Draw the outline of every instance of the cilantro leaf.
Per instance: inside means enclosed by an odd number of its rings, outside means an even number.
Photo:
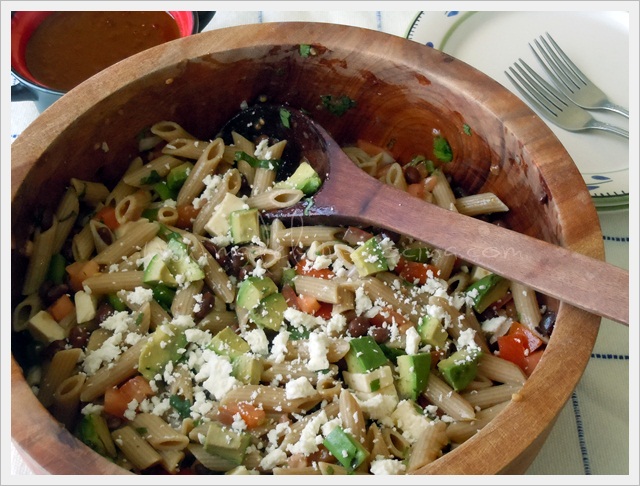
[[[356,107],[356,101],[344,95],[336,99],[331,95],[322,95],[320,96],[322,103],[322,105],[326,108],[333,114],[337,116],[341,116],[347,111],[351,108]]]
[[[236,151],[233,158],[237,161],[243,160],[253,167],[256,168],[262,168],[274,170],[278,169],[282,161],[278,159],[268,160],[258,159],[242,151]]]
[[[191,410],[191,406],[190,401],[177,395],[171,395],[169,401],[170,405],[174,408],[183,419],[190,417]]]
[[[291,113],[287,110],[283,108],[279,110],[279,113],[281,122],[284,127],[289,128],[290,128],[290,121]]]
[[[309,56],[311,53],[311,46],[307,44],[300,44],[299,49],[300,56],[304,58],[309,57]]]
[[[448,142],[444,137],[440,136],[436,136],[434,140],[434,154],[437,159],[443,162],[449,162],[452,160],[453,156],[451,148]]]
[[[472,133],[471,128],[468,124],[464,124],[463,126],[463,130],[465,134],[470,136]]]
[[[152,170],[147,177],[142,178],[140,182],[144,185],[151,185],[162,181],[162,177],[160,175],[156,170]]]

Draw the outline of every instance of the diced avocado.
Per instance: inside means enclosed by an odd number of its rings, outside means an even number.
[[[231,327],[226,327],[215,335],[211,341],[210,346],[218,355],[227,356],[232,360],[252,351],[249,344],[240,336],[235,333]]]
[[[176,291],[175,289],[171,288],[164,284],[160,283],[152,286],[152,294],[155,301],[159,303],[164,310],[170,311],[174,297],[175,297]]]
[[[76,434],[81,441],[101,455],[107,457],[116,457],[117,452],[107,425],[106,420],[103,416],[95,413],[83,415],[78,425]]]
[[[165,261],[171,273],[175,276],[182,275],[185,280],[190,282],[197,281],[204,279],[204,273],[198,264],[189,254],[187,246],[183,242],[173,238],[168,241],[167,248],[169,255]]]
[[[482,313],[492,304],[506,295],[510,286],[510,281],[498,275],[492,273],[471,284],[467,289],[467,294],[474,300],[474,308],[478,313]]]
[[[374,237],[368,240],[362,245],[353,251],[350,256],[360,276],[363,277],[375,273],[388,270],[388,264],[382,248],[378,240]]]
[[[405,349],[397,347],[389,346],[386,344],[380,344],[380,348],[388,359],[395,364],[397,360],[397,357],[407,354],[406,353]]]
[[[178,283],[160,254],[154,255],[145,269],[143,275],[143,282],[152,285],[163,283],[168,286],[173,287],[177,287]]]
[[[163,373],[166,366],[169,362],[179,360],[182,356],[179,350],[186,348],[187,344],[187,340],[185,336],[183,327],[170,324],[166,324],[156,328],[142,348],[138,364],[138,370],[143,376],[149,380],[155,379],[155,375]]]
[[[284,313],[288,306],[286,300],[282,294],[276,292],[263,298],[258,305],[249,311],[249,318],[258,326],[276,331],[278,331],[282,325],[284,317]]]
[[[466,347],[457,351],[447,358],[438,362],[437,366],[446,382],[456,391],[464,389],[475,377],[477,373],[477,369],[478,361],[482,354],[481,349],[474,347]]]
[[[368,457],[369,453],[365,447],[349,433],[345,432],[342,428],[338,426],[333,429],[324,439],[323,444],[326,448],[347,470],[350,473],[357,469]]]
[[[166,179],[167,187],[172,191],[178,191],[182,186],[188,177],[190,172],[193,168],[194,165],[190,162],[185,162],[171,169]]]
[[[204,448],[209,453],[221,457],[239,465],[243,462],[246,452],[251,440],[251,436],[244,432],[225,427],[217,422],[211,422],[208,429],[204,443]]]
[[[249,354],[244,354],[236,358],[232,362],[232,376],[233,376],[244,384],[257,385],[260,383],[261,376],[264,369],[264,364],[262,358]]]
[[[471,282],[475,282],[491,274],[492,273],[488,270],[482,267],[476,265],[472,267],[472,268],[469,275],[470,276],[470,280]]]
[[[431,356],[429,353],[419,353],[412,355],[405,355],[397,357],[397,369],[399,378],[396,382],[397,389],[401,398],[416,400],[427,387],[430,372]]]
[[[343,378],[347,386],[354,391],[367,392],[375,392],[383,388],[393,384],[393,374],[390,366],[381,366],[367,373],[351,373],[347,371],[343,371]]]
[[[285,188],[289,188],[301,190],[306,195],[310,195],[316,192],[319,188],[322,182],[318,174],[308,162],[304,161],[303,160],[293,174],[285,180],[277,183],[274,185],[274,189]]]
[[[445,346],[448,336],[447,332],[444,328],[439,318],[427,315],[421,318],[417,327],[418,332],[421,338],[421,342],[441,349]]]
[[[241,282],[238,288],[236,301],[237,305],[245,309],[250,310],[257,306],[263,298],[271,294],[278,292],[278,287],[270,277],[260,277],[250,276]]]
[[[32,337],[37,341],[48,344],[54,341],[65,339],[66,335],[65,329],[60,326],[47,310],[42,310],[30,318],[27,324],[27,328]]]
[[[229,219],[231,212],[238,210],[246,209],[247,207],[244,201],[238,197],[230,193],[227,193],[222,201],[216,208],[209,220],[205,225],[206,231],[213,236],[226,236],[230,230]]]
[[[253,208],[251,209],[244,209],[231,212],[229,216],[229,221],[232,239],[234,244],[250,243],[255,238],[260,238],[260,233],[259,214],[257,209]]]
[[[387,365],[389,363],[387,358],[375,340],[370,336],[364,336],[349,340],[350,348],[345,356],[345,360],[347,364],[348,371],[352,373],[365,373],[373,370],[381,366]]]

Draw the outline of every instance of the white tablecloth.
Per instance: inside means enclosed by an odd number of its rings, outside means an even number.
[[[532,475],[625,475],[630,474],[629,393],[629,328],[604,319],[590,362],[582,379],[563,410],[547,441],[528,472]],[[206,30],[212,30],[234,25],[286,20],[301,20],[339,23],[369,28],[404,37],[417,11],[328,11],[314,12],[258,11],[246,12],[218,11]],[[629,211],[600,212],[607,261],[624,268],[629,268]],[[32,102],[20,102],[11,105],[11,141],[38,115]],[[12,446],[11,473],[17,475],[32,473]],[[631,471],[637,471],[637,455],[631,465]],[[637,431],[633,432],[632,443],[637,444]]]

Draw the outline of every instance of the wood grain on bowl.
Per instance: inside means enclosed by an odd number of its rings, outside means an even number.
[[[450,143],[455,157],[446,170],[467,193],[494,192],[511,208],[502,222],[510,228],[603,260],[603,244],[596,212],[579,172],[553,133],[526,105],[499,84],[469,66],[436,50],[396,37],[357,28],[323,24],[275,23],[222,29],[170,42],[111,67],[65,95],[25,130],[12,145],[12,296],[18,302],[25,261],[20,255],[29,234],[29,218],[41,207],[54,207],[71,177],[114,182],[122,175],[130,159],[137,154],[136,135],[158,120],[174,120],[199,137],[209,137],[240,109],[241,102],[253,103],[260,98],[305,110],[343,145],[362,139],[384,148],[401,161],[432,150],[432,130],[435,126]],[[419,472],[427,474],[478,474],[521,473],[527,469],[583,372],[596,339],[600,318],[548,298],[545,303],[557,312],[557,324],[542,361],[514,401],[480,433]],[[109,474],[119,469],[64,432],[33,395],[15,358],[21,354],[18,340],[12,348],[12,437],[19,447],[50,474]],[[338,118],[321,103],[324,95],[354,99],[357,105]],[[313,45],[316,55],[301,56],[300,45]]]

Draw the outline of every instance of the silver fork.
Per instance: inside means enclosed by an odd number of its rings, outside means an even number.
[[[546,32],[547,40],[542,36],[534,42],[537,49],[530,43],[530,47],[546,71],[557,86],[569,99],[579,106],[589,109],[606,109],[620,114],[629,117],[629,111],[625,108],[610,101],[605,93],[586,77],[570,59],[553,39],[550,34]]]
[[[518,90],[540,114],[562,128],[574,132],[592,129],[605,130],[629,138],[628,131],[610,124],[595,120],[588,112],[570,101],[567,97],[552,86],[541,77],[521,59],[519,59],[520,64],[516,63],[505,73]]]

